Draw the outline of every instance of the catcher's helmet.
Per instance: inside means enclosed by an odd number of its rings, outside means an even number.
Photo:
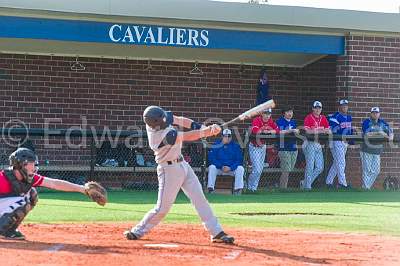
[[[9,157],[9,163],[13,170],[18,170],[25,179],[26,181],[31,182],[33,177],[33,175],[29,175],[23,165],[29,162],[33,162],[37,165],[37,157],[35,153],[29,149],[25,148],[18,148],[17,150],[12,153]]]
[[[167,127],[167,115],[165,111],[160,107],[156,106],[148,106],[144,111],[143,116],[144,122],[149,126],[154,129],[163,129]]]

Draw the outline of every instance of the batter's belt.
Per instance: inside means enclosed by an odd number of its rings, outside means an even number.
[[[173,164],[182,162],[184,159],[182,155],[180,155],[177,159],[173,160],[160,163],[158,164],[162,166],[168,165],[172,165]]]

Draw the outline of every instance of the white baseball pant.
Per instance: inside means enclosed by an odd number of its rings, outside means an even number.
[[[190,199],[202,221],[204,226],[213,237],[220,233],[222,229],[207,200],[204,195],[201,185],[196,175],[191,167],[186,161],[169,165],[165,163],[158,164],[157,170],[159,186],[158,193],[158,198],[156,206],[146,214],[142,220],[133,228],[131,230],[136,236],[141,237],[148,232],[160,222],[167,214],[175,201],[177,194],[181,188],[186,195]]]
[[[258,146],[254,146],[251,142],[249,145],[249,154],[252,165],[252,170],[248,178],[248,181],[247,188],[254,191],[257,190],[259,182],[262,172],[264,168],[264,164],[266,153],[266,145]]]
[[[235,177],[235,181],[234,188],[235,190],[244,188],[243,187],[243,182],[244,170],[243,166],[238,166],[234,171],[224,172],[220,169],[217,169],[215,165],[210,165],[208,169],[208,183],[207,187],[215,189],[214,188],[216,180],[217,175],[226,175],[233,176]]]
[[[346,158],[345,158],[347,150],[348,145],[347,142],[341,141],[333,141],[331,144],[331,151],[333,159],[332,165],[326,178],[326,184],[331,185],[332,185],[335,177],[338,176],[338,183],[344,186],[347,186],[347,183],[345,174]]]
[[[373,154],[361,151],[360,154],[361,161],[362,167],[362,187],[365,189],[370,189],[372,188],[375,181],[380,172],[380,155],[378,154]]]
[[[312,184],[315,180],[322,172],[324,168],[323,153],[321,145],[317,142],[311,141],[305,141],[303,145],[303,152],[305,156],[306,164],[305,172],[305,176],[303,188],[307,189],[311,189],[312,185]]]

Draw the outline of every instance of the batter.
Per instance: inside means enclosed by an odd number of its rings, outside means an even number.
[[[154,151],[156,163],[157,161],[157,172],[159,185],[158,194],[158,198],[156,206],[146,214],[139,224],[124,233],[128,240],[136,240],[142,237],[154,227],[166,216],[173,204],[180,189],[188,196],[195,208],[202,221],[204,226],[211,236],[211,241],[230,244],[234,243],[234,238],[224,232],[205,197],[200,183],[196,175],[191,167],[183,158],[181,151],[183,141],[193,141],[205,137],[213,136],[218,134],[222,130],[218,125],[214,125],[206,127],[187,118],[175,116],[170,112],[164,111],[161,107],[155,106],[149,106],[144,110],[143,118],[146,125],[146,130],[150,148]],[[181,133],[171,125],[175,125],[193,130]]]

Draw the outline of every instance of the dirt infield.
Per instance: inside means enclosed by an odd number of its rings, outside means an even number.
[[[13,241],[0,239],[0,257],[2,266],[37,265],[45,266],[56,265],[66,266],[75,265],[109,265],[113,266],[132,265],[150,265],[156,263],[163,266],[173,265],[302,265],[330,264],[351,265],[400,265],[400,238],[356,234],[334,233],[273,229],[264,230],[260,229],[228,229],[229,233],[235,236],[237,240],[235,245],[214,244],[210,243],[208,235],[201,226],[187,225],[171,225],[163,224],[157,227],[140,241],[129,241],[124,239],[122,233],[130,225],[124,224],[97,223],[95,224],[59,224],[55,225],[33,224],[23,225],[21,229],[27,237],[27,241]]]

